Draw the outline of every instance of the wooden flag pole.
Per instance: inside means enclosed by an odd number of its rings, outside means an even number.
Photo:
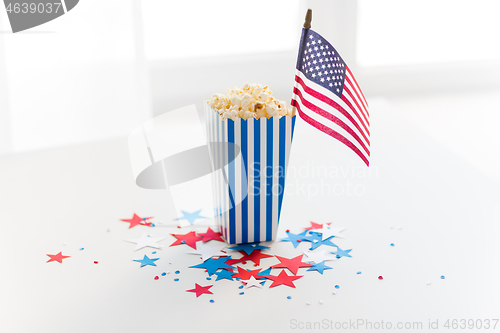
[[[305,21],[303,27],[303,28],[308,29],[312,28],[311,27],[312,17],[312,10],[310,9],[308,9],[306,14]]]
[[[312,16],[312,9],[308,9],[305,17],[305,21],[303,27],[305,29],[309,29],[311,28]],[[304,46],[305,42],[304,37],[306,33],[307,32],[303,31],[301,39],[301,43],[299,45],[299,56],[302,52],[301,51]],[[295,116],[297,110],[295,106],[293,106],[292,112],[292,116]],[[294,83],[294,87],[298,89],[298,83],[296,80]],[[292,102],[290,103],[293,103],[294,98],[292,96]],[[295,91],[292,95],[296,96]]]

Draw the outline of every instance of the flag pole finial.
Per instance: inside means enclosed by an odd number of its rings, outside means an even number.
[[[312,14],[312,10],[310,9],[308,9],[305,17],[305,21],[303,26],[305,29],[309,29],[311,28]]]

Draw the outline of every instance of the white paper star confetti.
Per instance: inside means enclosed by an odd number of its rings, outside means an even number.
[[[202,241],[198,241],[197,243],[196,241],[196,250],[191,250],[186,253],[188,253],[201,255],[202,256],[202,260],[205,261],[210,258],[214,256],[228,256],[228,254],[220,251],[223,249],[228,245],[225,243],[210,241],[212,242],[203,243]]]
[[[318,264],[324,261],[328,261],[337,260],[337,258],[328,254],[325,254],[326,250],[322,250],[322,251],[315,252],[309,251],[303,251],[304,255],[308,257],[302,260],[308,262],[312,262]]]
[[[150,247],[159,249],[162,247],[156,243],[158,242],[166,238],[167,237],[150,237],[147,233],[143,233],[141,237],[141,238],[137,239],[125,240],[125,241],[137,244],[135,250],[135,251],[141,249],[145,247]]]
[[[250,279],[244,281],[245,283],[245,289],[248,289],[252,287],[262,288],[263,287],[261,283],[262,281],[257,280],[254,276],[251,276]]]
[[[322,235],[322,239],[325,240],[330,237],[332,236],[340,238],[345,238],[345,237],[341,232],[347,228],[339,227],[334,227],[323,225],[323,229],[314,229],[313,231],[317,233],[321,233]]]

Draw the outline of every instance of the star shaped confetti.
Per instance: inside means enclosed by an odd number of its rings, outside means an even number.
[[[150,258],[146,255],[144,255],[144,258],[140,260],[134,260],[134,261],[142,263],[140,267],[143,267],[147,265],[156,266],[155,261],[159,260],[159,258]]]
[[[210,240],[214,240],[224,242],[226,241],[221,237],[223,235],[219,232],[214,232],[209,226],[206,233],[198,233],[198,235],[203,237],[202,241],[204,242],[204,243],[209,241]]]
[[[350,255],[350,251],[351,253],[352,249],[347,250],[343,250],[340,248],[338,246],[336,251],[332,251],[331,253],[336,255],[337,258],[346,257],[353,257]]]
[[[201,209],[193,213],[189,213],[185,211],[181,210],[183,216],[175,219],[173,220],[187,220],[187,222],[190,223],[186,225],[193,225],[196,220],[199,219],[206,219],[206,217],[202,216],[200,216]]]
[[[325,261],[321,261],[323,262],[318,263],[312,267],[307,270],[308,271],[317,271],[322,274],[325,269],[332,269],[332,267],[326,266]]]
[[[322,245],[326,245],[336,247],[338,246],[336,245],[329,240],[334,237],[333,236],[329,238],[325,239],[322,239],[322,235],[316,232],[312,232],[310,231],[308,235],[303,238],[304,241],[308,241],[311,242],[311,248],[308,250],[313,250],[317,248]]]
[[[245,289],[248,289],[252,287],[262,288],[262,281],[257,280],[254,276],[251,276],[248,280],[244,281],[243,282],[245,286]]]
[[[186,292],[192,292],[196,293],[196,297],[198,297],[203,294],[214,294],[210,291],[208,290],[214,285],[206,286],[201,286],[196,283],[195,282],[195,287],[194,289],[186,290]]]
[[[261,243],[249,243],[245,244],[241,244],[237,246],[228,248],[235,251],[243,251],[247,253],[249,255],[255,250],[269,249],[270,247],[258,245]]]
[[[233,259],[227,262],[227,263],[231,265],[240,262],[247,261],[251,261],[255,263],[256,265],[260,265],[260,260],[263,258],[273,257],[273,255],[268,255],[261,252],[261,250],[255,250],[249,255],[243,251],[239,251],[239,252],[244,255],[242,257],[237,259]]]
[[[296,275],[298,271],[299,268],[304,267],[312,267],[313,265],[301,261],[303,256],[301,255],[291,259],[283,258],[285,257],[276,256],[280,261],[282,263],[271,266],[273,268],[288,268],[292,273]],[[266,277],[269,278],[271,277]]]
[[[323,228],[323,224],[320,224],[310,221],[311,225],[310,227],[304,229],[306,230],[321,229]],[[326,225],[330,225],[332,223],[330,222],[331,223],[326,223]]]
[[[306,256],[308,258],[303,261],[310,262],[312,262],[316,264],[317,264],[324,261],[332,260],[336,260],[338,258],[333,257],[328,254],[327,255],[325,250],[322,251],[314,252],[309,251],[305,252],[303,252]]]
[[[66,258],[68,258],[71,256],[66,256],[62,255],[62,252],[59,252],[59,253],[55,255],[47,254],[50,258],[47,262],[47,263],[52,261],[56,261],[60,263],[62,263],[62,260]]]
[[[269,276],[273,276],[269,273],[271,273],[271,267],[270,267],[265,270],[258,273],[258,276],[261,277],[256,279],[261,279],[266,277]]]
[[[308,231],[306,229],[305,231],[298,234],[294,234],[290,232],[287,232],[287,236],[286,238],[282,238],[281,241],[288,241],[292,242],[293,246],[296,248],[301,242],[306,235]]]
[[[216,259],[210,258],[205,261],[201,264],[200,264],[193,266],[188,267],[191,268],[202,268],[206,269],[209,276],[213,275],[219,269],[230,269],[231,271],[235,268],[230,265],[226,264],[226,261],[230,260],[231,257],[221,257]]]
[[[178,239],[177,240],[169,246],[181,245],[179,244],[185,244],[193,248],[194,249],[196,249],[196,242],[201,240],[204,238],[199,236],[193,231],[191,231],[186,234],[182,235],[183,234],[170,234],[173,236]]]
[[[326,226],[328,227],[323,226],[323,228],[315,230],[315,232],[320,233],[322,234],[323,240],[327,239],[331,237],[345,238],[345,237],[341,232],[347,228],[340,227],[336,227]]]
[[[273,280],[273,283],[268,287],[270,288],[281,285],[286,285],[290,287],[295,288],[293,281],[302,277],[302,276],[287,275],[285,271],[283,269],[278,276],[271,276],[267,277],[268,279]]]
[[[201,242],[203,241],[198,241],[196,244],[196,250],[191,250],[187,252],[193,254],[198,254],[202,256],[202,260],[205,261],[210,258],[214,256],[228,256],[228,254],[220,251],[226,247],[225,243],[208,244]],[[228,264],[230,264],[229,261]]]
[[[136,251],[145,247],[150,247],[158,249],[162,247],[156,243],[166,238],[164,237],[150,237],[147,233],[143,233],[141,237],[142,238],[126,240],[125,241],[133,243],[136,243],[136,246],[135,251]]]
[[[227,279],[233,281],[234,281],[233,277],[236,273],[231,272],[227,270],[224,269],[218,272],[215,272],[215,274],[217,277],[218,278],[214,281],[218,281],[223,279]]]
[[[239,278],[242,280],[249,280],[252,276],[257,279],[260,279],[265,278],[258,273],[262,270],[261,269],[251,270],[247,270],[240,267],[237,267],[238,271],[238,273],[234,275],[233,274],[233,278]]]
[[[133,219],[121,219],[121,221],[128,222],[130,223],[129,228],[135,227],[135,226],[139,225],[152,226],[152,224],[151,222],[147,222],[151,217],[142,218],[138,216],[135,212],[132,218]]]

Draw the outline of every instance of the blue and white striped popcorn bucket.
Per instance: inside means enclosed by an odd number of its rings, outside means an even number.
[[[207,138],[213,170],[212,176],[215,218],[224,237],[229,244],[234,244],[270,241],[276,237],[285,188],[286,171],[290,153],[296,116],[291,117],[287,116],[255,119],[224,119],[206,103],[205,109],[207,132]]]

